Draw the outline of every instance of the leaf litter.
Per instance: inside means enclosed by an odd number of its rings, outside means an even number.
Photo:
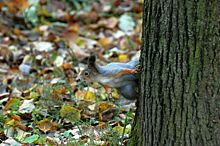
[[[133,57],[140,48],[141,41],[141,21],[143,1],[121,0],[108,1],[100,0],[82,1],[78,0],[74,1],[64,1],[54,0],[50,1],[40,0],[35,1],[29,0],[4,0],[0,2],[0,109],[0,138],[2,145],[44,145],[42,144],[52,145],[126,145],[130,133],[132,122],[134,118],[135,106],[134,102],[127,101],[115,91],[113,92],[111,98],[102,86],[96,83],[83,85],[76,83],[76,78],[78,74],[86,65],[86,60],[92,53],[96,54],[99,64],[106,64],[110,62],[127,62]]]

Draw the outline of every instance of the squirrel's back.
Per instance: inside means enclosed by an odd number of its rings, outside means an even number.
[[[116,74],[122,70],[122,69],[126,68],[133,69],[139,64],[139,60],[132,60],[126,63],[116,62],[110,63],[104,66],[99,66],[99,72],[104,75]]]

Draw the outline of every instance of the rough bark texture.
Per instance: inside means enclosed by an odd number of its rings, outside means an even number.
[[[141,64],[143,71],[141,74],[141,97],[138,102],[138,107],[130,145],[135,146],[139,145],[148,146],[220,146],[220,0],[145,0],[144,6],[143,27],[143,41],[141,57]]]

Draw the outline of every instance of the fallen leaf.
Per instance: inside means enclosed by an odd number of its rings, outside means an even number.
[[[109,108],[104,111],[100,113],[99,114],[99,119],[102,121],[107,122],[111,120],[112,120],[113,117],[117,114],[118,110],[115,108]]]
[[[10,100],[6,103],[5,108],[5,110],[12,109],[13,110],[17,110],[19,107],[20,103],[20,99],[16,98],[10,98]]]
[[[35,135],[32,135],[24,139],[26,140],[22,141],[25,143],[29,143],[32,144],[36,141],[38,140],[39,136],[38,134],[33,134]]]
[[[61,117],[66,119],[72,122],[75,122],[80,120],[81,116],[81,110],[79,110],[71,106],[67,105],[63,105],[60,111],[60,113]]]
[[[121,62],[128,62],[129,60],[128,56],[125,54],[121,54],[118,56],[118,60]]]
[[[12,146],[20,146],[24,145],[20,143],[11,137],[10,137],[4,141],[1,141],[1,146],[10,146],[11,145]],[[9,145],[5,145],[7,144],[11,144]]]
[[[70,43],[70,48],[74,53],[77,59],[80,60],[84,58],[89,57],[90,54],[84,49],[81,48],[73,42]]]
[[[24,100],[21,106],[20,106],[18,111],[21,113],[30,113],[34,110],[35,106],[33,103],[33,99],[29,100]]]
[[[14,126],[26,132],[29,130],[29,127],[28,127],[20,122],[16,121],[15,122]]]
[[[31,92],[29,96],[29,99],[36,99],[41,95],[39,93],[35,92]]]
[[[53,49],[53,44],[49,42],[38,41],[36,42],[31,43],[33,44],[33,49],[38,51],[41,52],[46,51],[44,52],[49,52],[53,50],[54,48]]]
[[[7,2],[5,2],[5,4],[8,8],[10,12],[11,13],[15,14],[16,13],[19,11],[22,11],[26,9],[26,7],[27,9],[29,5],[28,0],[11,0]]]
[[[28,64],[23,63],[19,65],[19,70],[20,70],[22,74],[27,75],[29,75],[32,67],[30,64]]]
[[[38,5],[31,5],[30,7],[26,9],[24,14],[27,21],[30,22],[34,25],[36,25],[39,20],[38,13]]]
[[[57,56],[54,62],[54,64],[58,67],[62,66],[64,61],[64,58],[61,56]]]
[[[84,100],[87,101],[95,102],[96,98],[96,97],[94,93],[95,92],[90,91],[87,91],[85,95]]]
[[[129,133],[131,129],[131,125],[127,125],[126,127],[123,127],[120,125],[116,126],[112,129],[118,132],[120,134],[124,134],[122,133],[128,134],[129,134]],[[124,130],[124,128],[125,128],[125,129]]]
[[[62,66],[64,70],[67,70],[72,69],[72,63],[63,63]]]
[[[113,33],[113,37],[116,39],[118,39],[125,36],[126,35],[123,31],[119,30],[117,32]]]
[[[103,37],[99,39],[99,43],[102,47],[106,47],[110,46],[111,42],[111,40],[110,39],[106,37]]]
[[[20,129],[27,132],[29,128],[23,124],[18,121],[14,120],[16,119],[11,119],[13,120],[9,120],[9,121],[5,123],[8,125],[19,128]]]
[[[115,105],[110,103],[104,102],[97,104],[96,110],[97,108],[98,112],[102,112],[108,109],[115,107]]]
[[[115,17],[110,17],[112,18],[104,19],[100,20],[98,23],[99,26],[104,27],[110,29],[111,29],[115,28],[118,23],[118,19]]]
[[[21,119],[21,117],[19,115],[13,114],[9,116],[11,117],[11,118],[17,121],[20,121]]]
[[[116,99],[119,99],[120,97],[117,90],[115,88],[112,93],[112,97]]]
[[[6,122],[7,125],[14,126],[15,120],[13,119],[10,120]]]
[[[50,119],[44,119],[38,122],[37,123],[38,127],[41,131],[45,132],[45,133],[49,131],[53,131],[57,130],[58,124],[49,120]]]
[[[76,98],[78,98],[78,99],[90,102],[95,102],[96,100],[96,95],[94,93],[95,91],[91,88],[87,89],[85,89],[85,91],[78,90],[75,94]]]
[[[88,108],[92,111],[94,111],[95,110],[96,104],[91,104],[93,105],[89,105]]]
[[[80,27],[78,23],[72,23],[68,25],[67,30],[67,31],[72,32],[78,33],[80,31]]]
[[[126,14],[123,14],[119,19],[119,27],[122,31],[126,32],[133,31],[135,26],[135,23],[133,19],[130,15]]]

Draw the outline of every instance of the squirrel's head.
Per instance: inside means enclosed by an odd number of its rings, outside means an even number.
[[[98,72],[97,67],[95,63],[96,59],[95,55],[91,55],[88,59],[87,63],[87,67],[79,73],[79,74],[76,79],[77,82],[82,81],[90,82],[94,81],[96,77],[98,74]]]

